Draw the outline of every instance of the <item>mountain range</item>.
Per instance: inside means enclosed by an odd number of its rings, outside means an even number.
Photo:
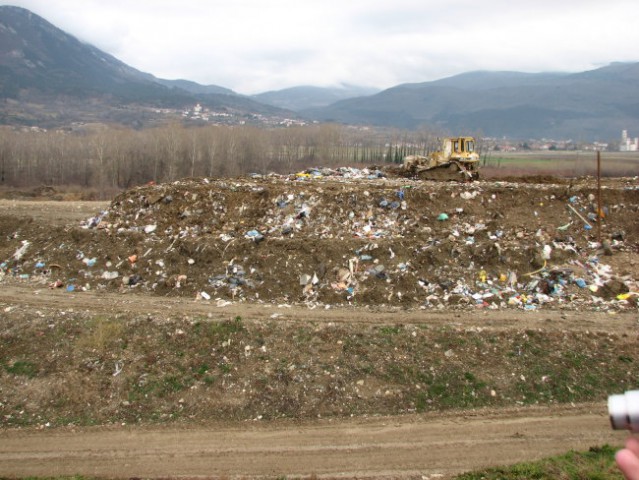
[[[618,138],[623,128],[634,134],[639,133],[639,63],[615,63],[595,70],[577,73],[471,72],[435,81],[399,85],[382,91],[349,85],[327,88],[301,86],[246,97],[222,86],[200,84],[187,80],[167,80],[139,71],[91,45],[82,42],[26,9],[10,6],[0,6],[0,124],[19,125],[60,126],[75,122],[111,122],[137,126],[143,126],[166,120],[167,110],[177,114],[199,103],[205,108],[226,113],[245,123],[253,119],[293,118],[404,129],[426,128],[456,134],[519,138],[571,138],[577,140],[603,140]]]
[[[595,70],[572,74],[558,73],[531,74],[516,72],[472,72],[432,82],[399,85],[366,98],[343,100],[325,108],[308,110],[301,112],[318,120],[351,123],[362,123],[411,129],[422,126],[437,127],[445,131],[462,132],[476,132],[489,136],[504,136],[518,138],[569,138],[581,140],[618,138],[623,128],[639,133],[639,63],[615,63]]]

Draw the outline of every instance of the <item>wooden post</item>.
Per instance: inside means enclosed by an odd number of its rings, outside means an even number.
[[[601,151],[597,150],[597,211],[597,240],[600,247],[602,246],[601,231],[602,212],[601,191],[601,159],[600,152]]]

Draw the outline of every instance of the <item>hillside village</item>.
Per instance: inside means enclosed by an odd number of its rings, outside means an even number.
[[[307,125],[310,122],[300,119],[254,113],[248,114],[230,111],[228,109],[214,110],[197,103],[191,108],[184,109],[181,113],[182,119],[187,123],[200,123],[216,125],[251,125],[274,126],[282,126],[286,127]],[[172,110],[163,110],[168,114],[175,114],[176,112]],[[162,109],[157,112],[162,113]]]

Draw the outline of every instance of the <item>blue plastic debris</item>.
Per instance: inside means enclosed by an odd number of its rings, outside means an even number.
[[[261,241],[265,238],[264,237],[259,231],[255,230],[249,230],[245,235],[246,238],[252,239],[256,243]]]

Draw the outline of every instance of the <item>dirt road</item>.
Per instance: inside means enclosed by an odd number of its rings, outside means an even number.
[[[33,200],[14,200],[0,199],[0,215],[13,215],[19,217],[28,217],[32,218],[37,222],[44,222],[50,225],[66,225],[70,223],[88,219],[108,207],[108,202],[92,201],[80,201],[72,202]]]
[[[321,421],[309,424],[268,424],[256,423],[183,429],[177,428],[137,428],[123,427],[54,431],[5,431],[0,434],[0,471],[7,476],[91,475],[120,478],[125,477],[189,477],[208,478],[219,477],[306,476],[314,474],[323,478],[409,477],[444,478],[456,473],[497,464],[506,464],[606,444],[617,445],[622,443],[625,434],[611,431],[603,408],[600,404],[551,409],[539,408],[495,412],[481,411],[470,413],[364,419],[337,422]]]
[[[367,324],[408,323],[430,325],[440,325],[497,330],[506,330],[516,328],[579,331],[586,330],[636,334],[638,325],[637,315],[633,312],[588,312],[552,310],[524,312],[518,310],[437,312],[418,310],[405,310],[391,307],[370,309],[342,307],[324,308],[318,307],[313,309],[303,306],[222,302],[180,297],[162,297],[129,293],[89,292],[69,293],[62,289],[51,289],[43,285],[39,288],[32,285],[6,281],[0,292],[0,304],[11,309],[56,309],[110,313],[114,312],[155,315],[205,315],[212,319],[226,319],[240,316],[248,321],[276,318],[280,321],[326,322],[356,324]]]

